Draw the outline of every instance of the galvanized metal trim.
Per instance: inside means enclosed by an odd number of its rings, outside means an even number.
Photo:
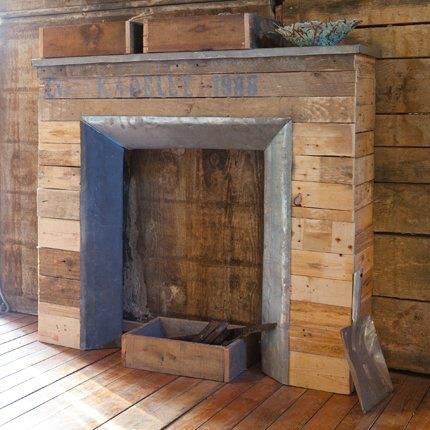
[[[372,48],[359,44],[349,45],[326,46],[304,47],[271,48],[242,50],[209,51],[197,52],[182,52],[143,54],[118,55],[102,56],[70,57],[46,59],[33,59],[32,64],[36,67],[50,67],[70,65],[106,64],[123,63],[150,62],[170,61],[193,60],[244,59],[301,56],[361,54],[376,57],[377,52]]]

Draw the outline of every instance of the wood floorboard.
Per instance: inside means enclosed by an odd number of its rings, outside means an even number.
[[[382,430],[389,429],[430,430],[430,377],[396,372],[392,372],[394,393],[366,416],[362,413],[356,395],[346,396],[282,385],[261,373],[258,369],[250,369],[230,384],[124,368],[121,363],[120,351],[116,349],[81,351],[37,342],[37,321],[36,317],[17,314],[0,315],[0,428],[8,430],[37,429],[70,429],[149,430],[153,429],[186,430],[202,429],[211,430],[261,430],[265,429],[348,430]]]

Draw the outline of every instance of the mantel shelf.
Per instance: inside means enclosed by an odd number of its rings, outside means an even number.
[[[147,54],[116,55],[102,56],[72,57],[45,59],[33,59],[32,64],[36,67],[50,67],[72,65],[107,64],[118,63],[150,62],[155,61],[206,60],[217,59],[242,59],[267,58],[293,56],[332,55],[361,54],[376,57],[375,51],[367,46],[357,44],[352,45],[327,46],[274,48],[243,50],[211,51],[197,52],[179,52]]]

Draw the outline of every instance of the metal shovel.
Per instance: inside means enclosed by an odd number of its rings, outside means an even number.
[[[354,275],[352,308],[352,326],[344,328],[340,331],[344,346],[352,377],[363,412],[368,412],[392,392],[393,388],[387,366],[378,339],[374,323],[369,315],[362,319],[360,316],[362,281],[362,276],[360,272],[355,272]]]

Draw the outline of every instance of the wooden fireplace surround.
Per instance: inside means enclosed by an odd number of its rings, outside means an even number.
[[[80,168],[81,120],[83,116],[236,117],[241,118],[268,117],[293,119],[293,141],[291,269],[291,299],[288,304],[288,384],[343,393],[351,393],[352,385],[338,330],[351,323],[352,273],[361,269],[364,275],[363,306],[368,313],[372,287],[373,229],[372,225],[374,97],[374,60],[363,46],[342,46],[329,48],[287,48],[241,51],[74,58],[34,61],[42,86],[39,107],[39,188],[38,192],[39,240],[39,336],[42,341],[74,347],[81,346],[80,283]]]

